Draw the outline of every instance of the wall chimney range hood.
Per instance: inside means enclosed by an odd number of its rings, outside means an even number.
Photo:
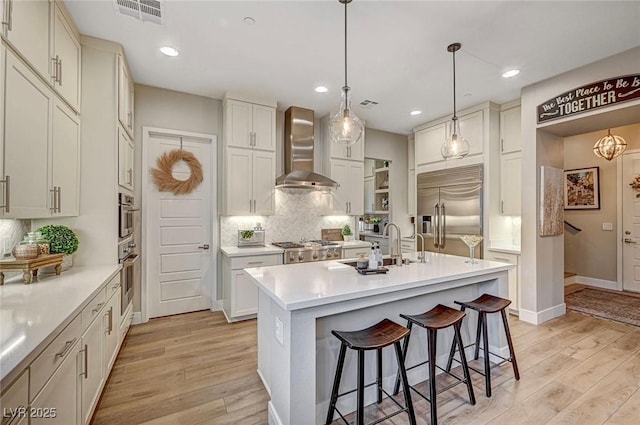
[[[284,141],[285,165],[285,174],[276,179],[276,188],[321,189],[333,189],[339,186],[337,182],[314,172],[314,110],[292,106],[285,111]]]

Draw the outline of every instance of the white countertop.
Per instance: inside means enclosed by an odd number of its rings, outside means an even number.
[[[371,242],[363,241],[359,240],[355,240],[353,241],[338,241],[336,242],[342,246],[342,247],[347,249],[352,248],[360,248],[369,247],[371,246]]]
[[[266,292],[279,306],[286,310],[295,310],[324,305],[369,296],[393,292],[430,284],[435,284],[468,277],[508,270],[514,266],[508,264],[482,260],[475,264],[464,263],[469,258],[435,253],[426,253],[427,263],[414,263],[399,267],[390,265],[388,274],[370,275],[361,275],[352,267],[337,261],[327,261],[245,269],[262,291]],[[416,253],[402,255],[402,257],[416,259]]]
[[[220,250],[225,256],[230,257],[240,257],[257,255],[276,254],[280,254],[284,252],[284,250],[280,248],[270,245],[262,247],[237,247],[233,246],[220,248]]]
[[[48,277],[39,276],[38,280],[26,286],[21,280],[12,279],[0,287],[0,381],[27,366],[42,349],[53,340],[53,339],[90,300],[100,287],[120,270],[121,265],[110,265],[106,266],[73,267],[58,276],[52,275]]]

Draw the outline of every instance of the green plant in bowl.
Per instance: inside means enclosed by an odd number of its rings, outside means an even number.
[[[342,227],[342,231],[341,232],[343,236],[349,236],[353,235],[353,234],[349,225],[350,224],[346,224]]]
[[[254,235],[254,231],[252,230],[243,230],[245,231],[241,231],[241,238],[246,240],[251,239]]]
[[[74,232],[68,227],[61,225],[47,225],[36,230],[40,232],[45,239],[49,240],[50,246],[50,253],[54,254],[58,253],[70,255],[77,251],[79,243],[78,239]]]

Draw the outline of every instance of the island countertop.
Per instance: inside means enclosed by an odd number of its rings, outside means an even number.
[[[436,253],[426,253],[426,263],[413,263],[401,266],[389,266],[388,274],[368,275],[361,275],[354,268],[337,260],[245,269],[262,291],[268,294],[271,299],[285,310],[292,311],[370,296],[394,292],[430,284],[436,284],[453,280],[493,273],[511,269],[512,265],[493,261],[479,260],[474,264],[464,263],[469,258]],[[403,255],[413,260],[417,259],[416,253]]]

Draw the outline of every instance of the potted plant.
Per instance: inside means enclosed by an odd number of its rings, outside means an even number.
[[[378,233],[380,232],[379,223],[380,225],[381,220],[379,217],[375,217],[371,219],[371,221],[373,224],[373,232]]]
[[[346,241],[351,241],[354,239],[353,234],[349,225],[350,224],[345,224],[342,229],[341,234],[342,232],[343,240]]]
[[[73,259],[72,254],[77,251],[79,243],[78,239],[74,232],[68,227],[61,225],[45,225],[36,231],[41,233],[43,237],[49,241],[51,254],[64,254],[62,268],[65,270],[71,267],[73,263]]]

